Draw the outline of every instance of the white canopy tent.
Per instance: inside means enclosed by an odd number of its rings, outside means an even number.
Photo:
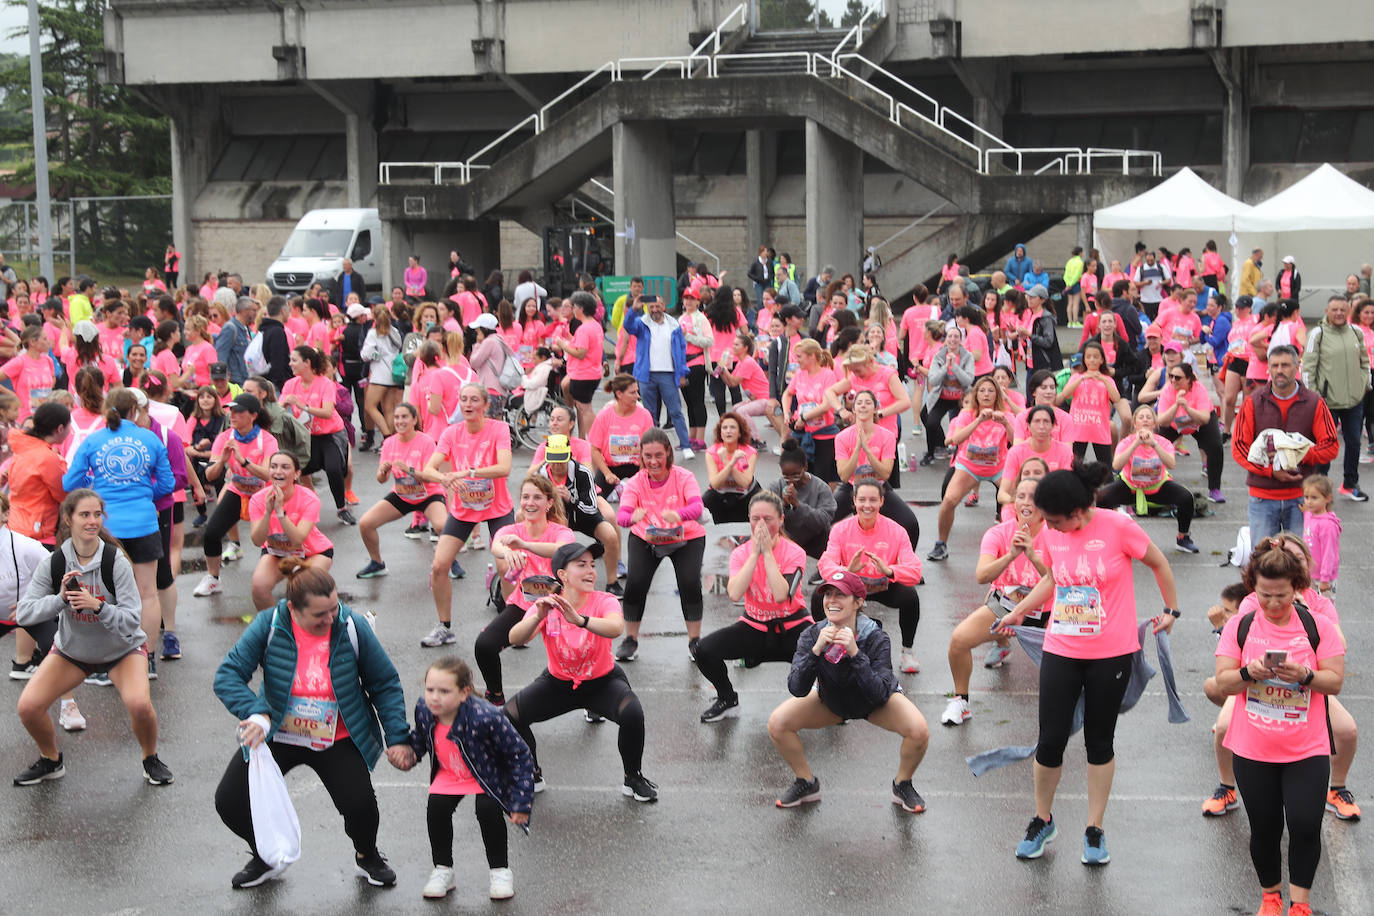
[[[1164,246],[1176,253],[1184,247],[1190,248],[1195,261],[1201,266],[1203,246],[1208,239],[1215,240],[1219,250],[1228,261],[1233,275],[1239,262],[1234,249],[1227,258],[1229,241],[1240,217],[1250,212],[1250,206],[1219,191],[1185,166],[1178,173],[1144,193],[1121,203],[1094,212],[1094,242],[1109,267],[1112,260],[1119,260],[1124,268],[1129,265],[1137,241],[1154,248]]]
[[[1237,218],[1237,232],[1244,257],[1257,247],[1264,251],[1263,270],[1266,277],[1276,277],[1283,257],[1291,255],[1302,278],[1304,301],[1319,296],[1323,302],[1326,294],[1333,290],[1344,292],[1346,275],[1357,273],[1361,264],[1374,261],[1374,191],[1350,178],[1329,164],[1324,164],[1305,177]]]

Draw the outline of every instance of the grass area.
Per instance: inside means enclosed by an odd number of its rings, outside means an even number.
[[[142,273],[129,273],[123,270],[112,273],[98,270],[89,265],[78,261],[73,271],[69,261],[62,252],[55,252],[54,263],[55,276],[48,278],[50,282],[61,276],[67,275],[74,276],[88,275],[96,280],[99,286],[113,285],[117,287],[128,289],[131,294],[135,294],[142,287],[143,279]],[[30,262],[21,257],[6,257],[6,263],[22,279],[40,275],[39,261],[35,258]]]

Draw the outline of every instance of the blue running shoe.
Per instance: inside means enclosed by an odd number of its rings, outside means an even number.
[[[451,564],[449,574],[450,578],[457,580],[465,578],[466,572],[456,559]]]
[[[355,575],[360,579],[368,579],[387,575],[387,569],[385,563],[381,561],[371,561]]]
[[[162,639],[161,658],[164,660],[176,660],[181,658],[181,648],[178,637],[172,631],[164,631]]]
[[[1091,866],[1101,866],[1110,863],[1110,856],[1105,843],[1104,831],[1100,828],[1089,826],[1084,833],[1082,863]]]
[[[1046,844],[1057,837],[1057,827],[1052,818],[1048,822],[1036,816],[1030,822],[1026,831],[1025,837],[1018,845],[1016,851],[1016,857],[1022,859],[1034,859],[1042,856]]]

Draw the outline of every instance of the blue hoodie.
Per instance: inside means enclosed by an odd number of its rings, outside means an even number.
[[[1004,268],[1008,283],[1015,284],[1020,283],[1023,277],[1032,270],[1032,259],[1029,258],[1025,244],[1017,244],[1014,249],[1013,254],[1006,262]],[[1016,253],[1020,251],[1020,257]]]
[[[1027,271],[1022,278],[1022,285],[1023,289],[1028,290],[1037,284],[1045,286],[1048,291],[1048,289],[1051,277],[1048,271],[1042,269],[1038,274],[1028,267]]]
[[[68,492],[83,487],[91,487],[105,500],[105,526],[117,538],[135,538],[157,533],[159,529],[155,500],[172,492],[174,480],[166,448],[156,434],[123,419],[114,430],[103,428],[86,438],[71,458],[69,469],[63,477],[63,486]]]

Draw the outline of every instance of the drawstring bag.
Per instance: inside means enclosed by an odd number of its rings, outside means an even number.
[[[251,815],[258,856],[273,869],[283,869],[299,859],[301,848],[301,834],[299,822],[280,769],[267,744],[263,742],[249,751],[248,776]]]

